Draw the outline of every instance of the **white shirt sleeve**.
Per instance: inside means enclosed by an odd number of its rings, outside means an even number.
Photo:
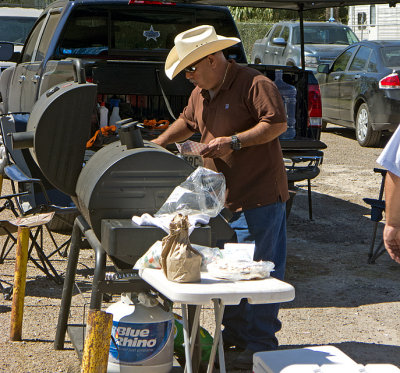
[[[391,137],[389,141],[378,158],[377,163],[384,167],[391,172],[396,175],[400,177],[400,124],[397,129]]]

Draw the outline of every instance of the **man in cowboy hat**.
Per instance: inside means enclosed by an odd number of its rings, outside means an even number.
[[[202,25],[179,34],[174,38],[175,45],[170,52],[165,63],[165,73],[171,80],[183,69],[186,76],[195,86],[187,106],[175,122],[153,142],[165,147],[170,143],[182,141],[192,136],[194,132],[201,132],[201,142],[208,145],[202,153],[205,167],[223,173],[226,179],[226,206],[234,213],[229,225],[236,231],[237,242],[255,242],[254,260],[267,260],[275,263],[274,277],[283,279],[286,259],[286,202],[289,198],[285,168],[278,137],[287,129],[285,110],[281,96],[274,83],[259,72],[226,59],[222,50],[239,42],[238,38],[218,36],[212,26]],[[225,307],[223,339],[225,346],[234,346],[241,351],[234,363],[237,368],[251,368],[253,352],[276,349],[278,342],[274,334],[282,327],[277,317],[280,304],[264,305],[251,305],[244,301],[238,306]]]

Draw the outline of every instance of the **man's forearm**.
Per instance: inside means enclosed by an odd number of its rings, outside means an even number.
[[[165,147],[169,144],[182,141],[187,139],[193,135],[193,133],[187,126],[184,120],[179,118],[165,131],[158,137],[151,142],[153,142],[164,147]]]
[[[252,128],[239,134],[238,134],[242,147],[246,147],[251,146],[258,145],[272,141],[286,131],[287,127],[286,122],[272,125],[265,122],[261,122]]]
[[[386,224],[393,226],[397,226],[400,227],[400,177],[397,176],[389,171],[388,171],[386,176],[385,185],[385,204],[386,204],[385,208]]]

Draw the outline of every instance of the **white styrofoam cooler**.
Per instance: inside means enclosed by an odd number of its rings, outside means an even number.
[[[339,349],[333,346],[314,346],[305,348],[285,350],[258,352],[253,355],[253,373],[400,373],[400,369],[390,364],[371,364],[364,366],[357,363]]]

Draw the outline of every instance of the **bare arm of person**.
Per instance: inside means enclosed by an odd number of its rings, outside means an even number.
[[[192,131],[187,127],[186,123],[182,118],[178,118],[174,123],[158,137],[151,141],[163,147],[165,147],[169,144],[182,141],[187,139],[193,135],[193,131]]]
[[[399,263],[400,263],[400,177],[399,177],[389,171],[387,172],[385,184],[385,202],[386,204],[385,209],[386,223],[383,235],[385,247],[392,259]]]
[[[286,122],[280,123],[276,123],[272,125],[266,122],[259,122],[257,125],[246,131],[236,134],[240,141],[242,148],[266,143],[273,140],[286,131],[287,127]],[[202,156],[210,158],[218,158],[227,155],[233,151],[231,148],[231,137],[229,136],[215,138],[210,141],[207,148],[201,154]]]

